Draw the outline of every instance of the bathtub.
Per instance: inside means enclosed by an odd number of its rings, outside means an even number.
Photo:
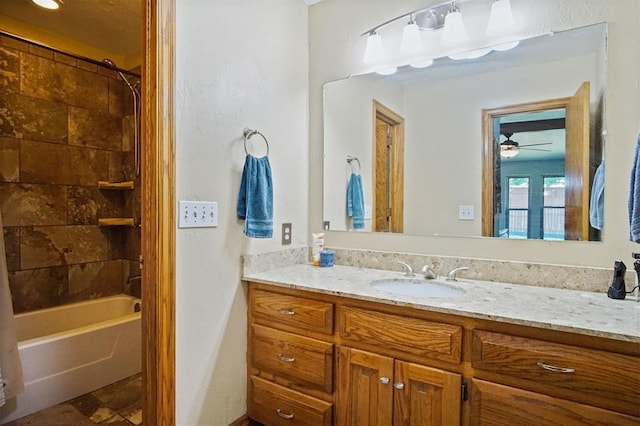
[[[126,295],[113,296],[15,315],[19,351],[23,369],[26,391],[0,408],[0,425],[5,423],[98,389],[141,371],[141,329],[140,300]]]

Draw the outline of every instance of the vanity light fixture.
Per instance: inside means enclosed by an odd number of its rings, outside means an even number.
[[[445,19],[444,28],[441,41],[441,45],[444,47],[457,47],[468,43],[469,39],[462,18],[462,14],[457,8],[453,8],[452,11],[447,14]]]
[[[43,8],[45,8],[51,10],[58,10],[63,3],[63,0],[32,0],[33,3]]]
[[[496,0],[492,3],[490,16],[485,35],[468,34],[463,21],[462,13],[457,5],[479,0],[448,0],[431,6],[415,10],[382,23],[365,32],[361,36],[367,36],[364,63],[371,66],[378,73],[389,74],[399,66],[408,65],[418,68],[426,67],[432,64],[435,58],[448,56],[452,59],[459,60],[480,58],[494,50],[499,51],[510,49],[518,45],[517,33],[518,29],[511,10],[511,0]],[[402,20],[406,23],[403,27],[398,49],[395,54],[384,49],[380,31]],[[433,36],[424,34],[430,32],[437,37],[436,31],[442,30],[439,44]],[[430,46],[425,46],[425,41],[431,40]],[[385,43],[388,49],[389,44]]]

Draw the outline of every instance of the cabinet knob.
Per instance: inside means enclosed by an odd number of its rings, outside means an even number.
[[[294,418],[294,414],[292,413],[287,413],[281,410],[282,409],[276,409],[277,413],[281,418],[288,419],[292,419]]]
[[[283,315],[295,315],[296,312],[292,310],[285,309],[280,308],[277,312]]]
[[[401,382],[397,382],[393,385],[396,389],[400,390],[404,389],[405,384]]]
[[[284,362],[291,363],[295,362],[295,358],[291,357],[287,357],[282,354],[278,354],[278,359]]]
[[[384,376],[379,379],[380,383],[384,384],[388,384],[390,383],[390,379],[387,377]]]

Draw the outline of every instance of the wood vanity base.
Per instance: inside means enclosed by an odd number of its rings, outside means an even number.
[[[625,341],[463,316],[249,282],[248,354],[248,417],[267,425],[500,425],[511,426],[552,425],[640,425],[640,345]]]

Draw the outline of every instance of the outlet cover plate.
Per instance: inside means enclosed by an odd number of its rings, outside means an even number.
[[[179,203],[179,221],[178,228],[209,227],[218,227],[218,203],[209,201],[181,201]]]
[[[282,226],[282,231],[281,244],[283,245],[287,245],[291,244],[292,238],[292,224],[290,223],[283,223]]]
[[[474,220],[474,206],[472,205],[459,205],[459,220]]]

